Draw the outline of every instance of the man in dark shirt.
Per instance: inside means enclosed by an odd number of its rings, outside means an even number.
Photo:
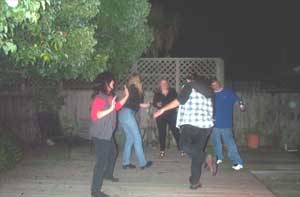
[[[213,126],[213,105],[211,96],[213,94],[209,87],[209,83],[204,79],[202,79],[196,76],[188,77],[187,82],[188,82],[183,88],[177,98],[170,103],[163,107],[154,114],[154,118],[156,118],[163,114],[164,112],[179,106],[178,114],[177,118],[176,125],[181,131],[181,146],[184,152],[188,154],[192,161],[191,164],[191,175],[189,179],[191,189],[196,189],[201,187],[200,178],[202,165],[205,159],[205,150],[210,133]]]

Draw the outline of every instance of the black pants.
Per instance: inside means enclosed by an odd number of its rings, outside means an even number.
[[[202,165],[205,160],[206,153],[205,152],[206,147],[207,143],[211,130],[212,129],[204,129],[196,127],[189,125],[184,125],[182,126],[181,127],[181,145],[183,150],[191,159],[191,175],[189,180],[191,184],[196,184],[199,182],[201,174],[201,169]]]
[[[96,159],[96,163],[94,169],[91,190],[92,194],[95,194],[100,192],[102,187],[104,177],[105,178],[112,178],[114,170],[116,159],[117,154],[116,147],[114,140],[101,140],[96,138],[92,138],[94,145],[95,143]]]
[[[176,113],[173,113],[169,114],[163,115],[156,120],[159,134],[160,149],[161,151],[165,151],[166,145],[166,141],[167,125],[168,125],[175,139],[178,150],[181,150],[180,145],[180,135],[179,130],[180,129],[176,128]]]

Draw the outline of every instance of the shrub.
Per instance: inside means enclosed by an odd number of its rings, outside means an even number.
[[[12,134],[0,133],[0,172],[5,170],[13,168],[17,163],[19,161],[23,158],[23,151],[15,136],[11,135]]]

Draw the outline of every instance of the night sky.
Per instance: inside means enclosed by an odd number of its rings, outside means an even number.
[[[279,73],[289,71],[293,65],[300,65],[300,13],[299,8],[294,0],[285,1],[281,0],[277,1],[270,1],[266,0],[262,1],[237,1],[221,0],[217,1],[187,0],[161,0],[166,8],[172,10],[181,15],[183,20],[180,32],[180,36],[172,52],[172,56],[181,57],[221,57],[225,60],[226,72],[226,76],[233,79],[260,79],[268,77],[277,77]],[[284,47],[287,53],[282,52]]]

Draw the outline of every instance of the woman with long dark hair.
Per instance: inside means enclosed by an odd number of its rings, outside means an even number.
[[[91,118],[91,122],[89,130],[92,140],[95,145],[96,155],[96,163],[94,169],[91,190],[92,197],[103,197],[109,196],[101,191],[104,177],[105,178],[114,182],[119,180],[113,176],[114,167],[117,153],[116,152],[116,147],[115,143],[113,139],[113,134],[116,127],[116,111],[122,108],[122,107],[127,100],[129,96],[128,88],[125,85],[124,90],[124,97],[120,101],[116,101],[116,97],[113,96],[113,92],[115,84],[115,80],[113,74],[109,72],[103,72],[96,78],[95,83],[95,91],[93,95],[93,99],[90,116]]]

